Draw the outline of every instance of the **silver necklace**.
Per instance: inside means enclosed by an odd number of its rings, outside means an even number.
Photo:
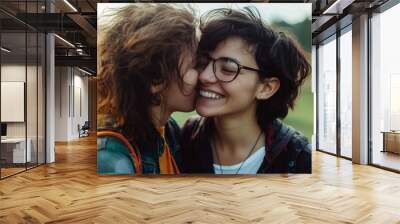
[[[261,131],[255,142],[246,158],[241,162],[239,167],[235,174],[238,174],[244,163],[250,156],[254,150],[259,140],[263,133],[262,131]],[[221,164],[214,140],[212,140],[211,143],[212,148],[216,156],[219,166],[221,174],[223,174],[222,166]]]

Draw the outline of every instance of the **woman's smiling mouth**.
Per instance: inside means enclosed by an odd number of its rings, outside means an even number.
[[[216,100],[224,98],[224,96],[218,93],[208,90],[200,90],[199,93],[200,96],[205,98],[212,99]]]

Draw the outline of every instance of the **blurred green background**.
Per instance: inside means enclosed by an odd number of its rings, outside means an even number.
[[[310,64],[311,64],[311,8],[303,7],[299,7],[300,5],[293,4],[268,4],[268,14],[269,18],[266,22],[271,25],[274,29],[281,30],[287,33],[296,40],[305,52]],[[313,131],[313,96],[311,90],[311,73],[310,75],[302,87],[301,93],[297,99],[294,110],[290,111],[288,115],[284,120],[285,123],[293,127],[304,134],[309,139],[310,143]],[[289,9],[289,6],[293,11],[293,7],[298,12],[303,10],[304,18],[294,22],[292,20],[286,19],[287,15],[282,9]],[[177,120],[178,124],[182,126],[184,124],[188,117],[196,115],[196,111],[188,113],[176,112],[171,115]],[[261,8],[259,4],[251,4],[259,8],[262,14],[267,13],[261,11],[265,7],[264,3]],[[277,7],[274,11],[274,5]],[[276,12],[275,16],[272,12]],[[205,7],[202,4],[201,7]]]

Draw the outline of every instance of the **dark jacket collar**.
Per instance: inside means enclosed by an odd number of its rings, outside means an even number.
[[[191,136],[183,136],[183,138],[189,137],[190,141],[193,142],[199,146],[198,151],[195,155],[199,158],[194,158],[195,160],[202,161],[197,163],[199,167],[200,166],[198,171],[206,173],[214,173],[212,149],[210,143],[211,137],[213,133],[214,126],[214,122],[210,119],[202,118],[197,118],[187,123],[186,128],[190,129]],[[266,125],[265,138],[266,136],[266,150],[267,150],[264,161],[259,171],[259,172],[268,169],[276,158],[284,151],[287,150],[288,143],[292,137],[295,133],[294,129],[290,128],[277,119]],[[188,139],[184,139],[186,142]]]
[[[280,120],[277,119],[268,125],[268,130],[269,128],[267,135],[271,138],[268,143],[268,140],[267,142],[267,146],[269,151],[270,152],[266,154],[266,158],[268,162],[272,162],[283,150],[287,150],[287,147],[286,147],[288,143],[295,133],[294,129],[290,128],[282,123]]]

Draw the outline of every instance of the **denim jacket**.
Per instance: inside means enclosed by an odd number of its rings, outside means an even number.
[[[113,137],[108,136],[106,137],[98,137],[97,140],[98,151],[97,158],[97,172],[100,174],[135,174],[133,163],[133,159],[129,152],[127,147],[120,141]],[[141,155],[142,171],[143,174],[160,174],[159,157],[163,152],[163,147],[165,143],[160,136],[156,142],[148,142],[141,140],[135,142]],[[179,168],[181,167],[181,160],[179,140],[180,138],[180,128],[174,119],[170,118],[165,127],[165,138],[173,156]],[[122,133],[124,131],[111,125],[115,122],[104,122],[99,126],[99,130],[113,130]]]
[[[299,132],[277,119],[268,125],[266,133],[266,151],[264,159],[260,168],[257,173],[311,173],[311,145],[306,138]],[[197,117],[188,120],[182,130],[182,142],[181,142],[183,162],[183,168],[182,172],[187,173],[214,173],[212,150],[210,143],[211,136],[213,128],[213,120]]]

